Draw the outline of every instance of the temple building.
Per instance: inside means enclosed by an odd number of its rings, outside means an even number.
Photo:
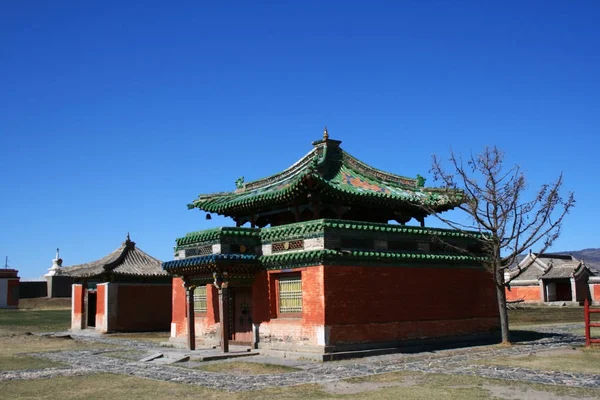
[[[18,308],[19,302],[19,285],[20,279],[18,276],[18,271],[15,269],[11,269],[5,266],[5,268],[0,270],[0,309],[7,308]]]
[[[171,279],[161,267],[162,262],[141,250],[128,236],[119,248],[99,260],[74,266],[63,267],[57,251],[56,261],[51,269],[54,277],[69,277],[73,280],[72,289],[72,307],[71,330],[93,329],[99,333],[137,331],[156,331],[169,329],[171,318]]]
[[[529,253],[517,264],[510,268],[505,277],[506,282],[510,281],[506,289],[507,301],[521,301],[533,303],[547,303],[556,302],[583,303],[586,296],[591,295],[591,300],[600,301],[600,285],[594,274],[583,261],[577,259],[571,255],[548,253],[539,254]]]
[[[176,240],[174,260],[163,263],[163,267],[173,278],[171,342],[186,342],[189,349],[197,345],[218,345],[227,352],[230,343],[249,345],[267,354],[328,360],[350,352],[392,348],[429,341],[450,341],[483,336],[499,331],[499,321],[495,291],[490,274],[483,268],[477,255],[468,255],[456,249],[466,249],[471,254],[479,254],[478,242],[469,234],[452,230],[425,228],[425,219],[430,213],[450,210],[464,201],[464,193],[425,187],[424,177],[409,178],[387,173],[369,166],[342,150],[340,141],[330,139],[326,129],[323,138],[315,142],[310,152],[283,172],[250,183],[238,178],[235,191],[200,196],[187,207],[207,212],[230,217],[237,225],[189,233]],[[414,226],[405,225],[412,220],[417,221]]]

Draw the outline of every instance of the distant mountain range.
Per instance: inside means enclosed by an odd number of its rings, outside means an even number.
[[[600,271],[600,248],[590,248],[586,249],[574,251],[558,252],[564,254],[572,254],[576,258],[580,260],[584,260],[587,266],[595,270]]]

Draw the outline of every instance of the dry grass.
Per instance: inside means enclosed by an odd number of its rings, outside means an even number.
[[[249,375],[272,374],[288,373],[291,372],[299,371],[299,369],[292,367],[280,365],[249,362],[232,362],[225,362],[209,364],[194,368],[209,372],[224,373],[238,375]]]
[[[565,307],[543,306],[524,306],[514,310],[508,310],[510,327],[543,324],[571,323],[575,322],[584,323],[584,318],[583,307]]]
[[[529,354],[524,356],[506,357],[502,357],[480,361],[481,364],[492,365],[512,366],[538,370],[568,372],[574,372],[596,374],[600,374],[600,348],[595,347],[589,348],[580,348],[553,350]]]
[[[20,299],[19,302],[19,309],[24,310],[62,310],[71,309],[71,298],[47,298],[44,297],[40,298]]]
[[[71,339],[43,337],[32,335],[13,335],[9,336],[0,337],[0,371],[10,370],[35,369],[60,366],[59,364],[39,358],[28,356],[22,353],[44,352],[66,350],[82,350],[111,348],[113,346],[102,344],[76,341]]]
[[[258,398],[310,399],[333,398],[370,399],[437,399],[466,400],[498,398],[500,393],[501,398],[558,399],[568,395],[572,398],[599,398],[600,391],[548,385],[526,384],[464,376],[412,373],[394,373],[372,377],[376,381],[386,383],[373,385],[368,378],[359,383],[340,382],[352,386],[351,391],[328,392],[325,386],[315,384],[244,392],[225,392],[191,385],[154,381],[123,375],[99,374],[77,377],[46,379],[23,381],[8,381],[0,382],[0,393],[6,398],[65,399],[109,399],[113,400],[122,399],[130,400],[151,398],[155,400],[170,399],[243,399],[254,400]]]

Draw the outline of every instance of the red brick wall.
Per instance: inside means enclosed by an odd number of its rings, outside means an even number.
[[[299,318],[277,318],[275,291],[275,278],[282,271],[274,271],[260,272],[255,279],[253,286],[253,317],[254,323],[260,323],[259,335],[261,343],[281,344],[294,343],[298,345],[317,345],[317,330],[323,327],[324,323],[325,305],[323,276],[324,266],[318,266],[284,271],[285,273],[294,272],[300,272],[302,279],[303,303],[303,312]],[[263,295],[267,292],[268,296]]]
[[[329,331],[329,344],[356,343],[374,341],[386,341],[467,334],[490,331],[499,328],[498,312],[493,281],[486,271],[468,268],[374,267],[315,266],[285,271],[301,273],[303,292],[303,312],[299,318],[283,318],[277,316],[275,285],[275,277],[283,271],[261,271],[256,275],[252,288],[252,310],[253,322],[259,325],[259,342],[277,348],[291,345],[322,345]],[[208,311],[206,315],[196,314],[196,332],[199,337],[213,335],[218,325],[218,291],[211,285],[207,291]],[[173,322],[177,328],[174,336],[186,336],[185,313],[185,291],[179,278],[173,280]]]
[[[207,313],[195,313],[194,319],[195,325],[196,336],[200,337],[205,336],[209,338],[216,338],[219,319],[218,298],[218,291],[212,284],[207,286]],[[172,301],[172,318],[171,337],[187,337],[187,305],[186,292],[184,287],[182,278],[173,278]]]
[[[335,266],[325,268],[325,323],[330,329],[330,344],[355,343],[373,341],[387,341],[466,334],[492,330],[498,327],[498,312],[493,282],[488,272],[480,269],[464,268],[387,267],[351,267]]]
[[[525,301],[538,302],[542,302],[540,288],[538,284],[534,286],[511,286],[510,290],[505,289],[507,301],[515,301],[520,299],[524,299]]]
[[[219,318],[218,295],[218,289],[213,285],[211,284],[206,286],[207,302],[207,312],[203,313],[195,313],[194,317],[196,337],[199,337],[199,343],[204,339],[216,340],[214,341],[221,340],[218,336]],[[186,336],[187,328],[186,324],[182,336]],[[187,317],[185,317],[183,322],[187,323]]]
[[[169,330],[172,317],[170,300],[172,295],[171,285],[133,284],[126,284],[120,283],[118,289],[117,316],[114,330],[127,331],[162,330]]]

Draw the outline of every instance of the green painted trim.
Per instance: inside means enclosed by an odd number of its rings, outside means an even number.
[[[247,239],[250,241],[254,241],[258,244],[260,236],[260,229],[256,228],[232,227],[222,227],[188,233],[184,237],[176,239],[177,247],[182,248],[185,246],[201,244],[215,244],[220,242],[224,238],[242,238]]]
[[[408,253],[377,252],[375,251],[353,251],[341,252],[325,249],[327,250],[320,250],[301,252],[294,252],[264,256],[259,257],[260,262],[265,269],[284,269],[292,267],[318,265],[322,264],[327,265],[333,264],[344,265],[370,265],[374,264],[382,266],[388,266],[423,267],[421,263],[428,264],[432,263],[447,268],[454,268],[458,267],[469,268],[483,268],[484,258],[467,256],[432,254]],[[407,265],[407,263],[420,263],[417,265]]]
[[[409,226],[376,223],[345,220],[327,219],[321,219],[267,228],[263,228],[260,232],[260,238],[264,244],[280,240],[312,236],[313,237],[321,237],[326,230],[357,231],[381,233],[404,234],[408,236],[440,236],[469,239],[473,236],[482,237],[480,233],[476,231],[471,231],[465,232],[448,229],[438,228],[428,228]]]

